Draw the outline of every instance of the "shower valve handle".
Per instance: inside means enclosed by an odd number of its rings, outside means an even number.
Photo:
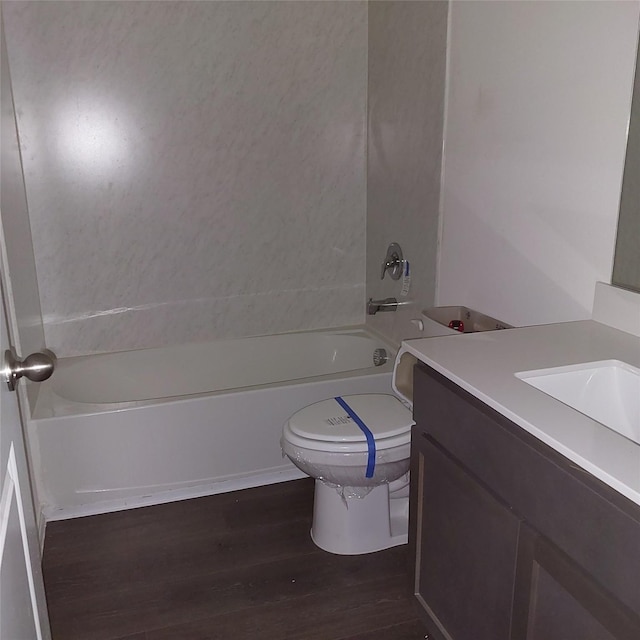
[[[388,270],[391,277],[394,281],[400,279],[403,269],[403,256],[401,248],[397,243],[393,242],[388,247],[385,259],[381,267],[381,280],[383,280]]]

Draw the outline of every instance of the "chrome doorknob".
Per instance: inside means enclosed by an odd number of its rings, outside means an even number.
[[[4,356],[4,377],[10,391],[14,391],[18,380],[23,377],[35,382],[41,382],[49,378],[53,373],[55,366],[55,357],[53,353],[37,352],[31,354],[21,361],[12,350],[6,350]]]

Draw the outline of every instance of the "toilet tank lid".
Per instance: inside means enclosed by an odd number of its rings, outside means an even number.
[[[289,419],[288,424],[292,432],[307,439],[335,442],[350,442],[365,441],[366,437],[360,428],[333,397],[310,405],[297,412]],[[409,431],[414,423],[411,413],[396,397],[386,394],[361,394],[342,396],[342,398],[371,431],[376,440],[392,437]]]

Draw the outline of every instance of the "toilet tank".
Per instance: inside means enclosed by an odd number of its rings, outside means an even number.
[[[464,306],[441,306],[439,307],[432,307],[422,311],[421,318],[422,337],[418,340],[432,337],[508,329],[513,326],[495,318]],[[395,360],[392,386],[394,391],[408,407],[413,408],[413,371],[417,358],[401,345]]]

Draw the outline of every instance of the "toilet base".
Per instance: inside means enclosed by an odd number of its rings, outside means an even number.
[[[386,483],[373,488],[365,498],[343,498],[335,488],[316,480],[315,487],[313,522],[311,532],[312,539],[318,547],[328,552],[341,555],[358,555],[378,551],[407,543],[409,498],[408,497],[408,481],[396,481],[390,485]]]

